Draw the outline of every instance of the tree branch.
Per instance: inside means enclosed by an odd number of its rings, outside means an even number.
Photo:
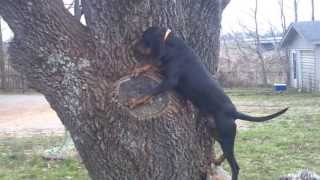
[[[181,20],[185,22],[186,27],[190,28],[189,33],[183,32],[181,33],[190,46],[193,47],[203,62],[207,67],[211,73],[216,72],[219,61],[218,54],[217,52],[209,52],[213,49],[217,49],[219,52],[219,44],[213,43],[219,39],[215,39],[216,37],[220,37],[220,26],[222,12],[223,10],[229,2],[229,0],[187,0],[183,2],[183,15],[184,19]],[[206,48],[203,47],[201,42],[206,42],[208,37],[212,37],[212,39],[206,44]],[[219,26],[213,26],[218,23]]]
[[[94,47],[89,39],[88,32],[85,27],[72,16],[65,8],[61,0],[45,0],[41,1],[35,0],[0,0],[0,13],[13,31],[15,35],[10,47],[9,52],[12,61],[16,69],[24,74],[28,75],[35,79],[47,81],[50,79],[54,82],[58,81],[50,76],[57,72],[64,72],[63,68],[69,63],[81,64],[82,62],[75,59],[67,58],[65,57],[74,57],[83,58],[88,57]],[[34,71],[42,72],[43,78],[36,77]],[[29,68],[20,69],[20,65],[24,65]],[[25,69],[31,70],[26,72]]]

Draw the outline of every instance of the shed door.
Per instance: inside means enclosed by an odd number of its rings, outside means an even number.
[[[315,60],[314,51],[310,50],[302,50],[300,51],[301,65],[301,75],[302,87],[301,85],[302,90],[310,92],[316,90],[316,76],[315,69],[316,71],[315,65],[316,67]]]
[[[301,65],[298,51],[294,50],[291,50],[290,53],[291,69],[291,83],[293,87],[297,88],[301,88],[301,83],[302,85],[301,78],[301,69],[300,65]]]

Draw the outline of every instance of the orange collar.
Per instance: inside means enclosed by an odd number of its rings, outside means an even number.
[[[166,41],[171,32],[170,28],[169,30],[168,28],[167,30],[164,37],[164,41]]]

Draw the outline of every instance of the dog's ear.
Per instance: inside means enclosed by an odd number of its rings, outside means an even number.
[[[165,42],[164,37],[167,29],[165,28],[158,27],[154,26],[149,28],[143,33],[143,37],[142,38],[144,42],[145,48],[151,48],[152,54],[155,58],[160,59],[164,56],[166,52],[165,49]]]
[[[160,39],[154,42],[156,43],[153,43],[153,48],[152,46],[154,56],[157,58],[160,58],[164,56],[165,54],[165,47],[164,42]]]
[[[164,38],[166,31],[166,29],[164,28],[160,28],[158,29],[159,31],[155,34],[154,39],[152,44],[152,48],[154,52],[153,53],[156,58],[160,58],[164,56],[166,51],[165,48],[165,42]]]

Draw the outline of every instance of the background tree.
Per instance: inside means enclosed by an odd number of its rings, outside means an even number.
[[[282,31],[283,35],[285,33],[287,28],[286,23],[286,17],[284,11],[284,1],[282,0],[280,0],[278,1],[280,9],[280,13],[281,23]]]
[[[259,62],[260,62],[262,73],[263,85],[266,86],[267,86],[268,82],[267,78],[267,74],[265,64],[265,60],[263,56],[262,51],[260,39],[259,29],[258,18],[258,0],[255,0],[254,18],[255,30],[255,35],[256,49],[256,53],[258,57]]]
[[[286,81],[287,85],[290,85],[291,81],[290,83],[290,66],[288,65],[289,61],[288,53],[283,53],[286,55],[282,56],[281,53],[282,53],[281,49],[277,48],[277,51],[279,55],[280,60],[282,60],[279,62],[286,62],[281,64],[285,65],[284,66],[287,77],[286,76]],[[284,11],[284,1],[282,0],[280,0],[278,1],[280,9],[281,22],[282,32],[282,36],[284,36],[287,30],[286,19],[286,17]],[[273,29],[272,32],[274,32]],[[286,49],[285,52],[287,51]]]
[[[315,20],[315,16],[314,5],[314,0],[311,0],[311,7],[312,9],[311,14],[312,12],[311,16],[311,20],[314,21]]]
[[[295,16],[294,22],[298,22],[298,1],[296,0],[294,0],[294,18]]]
[[[5,64],[4,51],[2,35],[2,30],[1,23],[2,19],[0,16],[0,78],[1,82],[0,86],[2,89],[6,89],[6,81]]]
[[[172,28],[176,34],[185,40],[199,55],[212,73],[216,72],[218,60],[221,14],[223,9],[227,4],[229,0],[187,0],[183,1],[167,0],[83,0],[81,4],[87,25],[83,25],[67,11],[61,0],[0,0],[0,14],[10,26],[14,33],[14,38],[10,45],[9,52],[13,66],[27,77],[32,87],[44,94],[48,101],[70,133],[82,159],[92,179],[173,179],[194,180],[202,178],[211,149],[212,142],[209,134],[204,126],[202,121],[198,122],[191,113],[181,106],[179,98],[170,94],[162,95],[162,99],[158,100],[147,107],[131,110],[124,105],[130,96],[137,95],[138,89],[158,83],[151,78],[143,77],[132,80],[125,78],[129,71],[136,65],[136,58],[132,53],[132,44],[141,34],[144,29],[151,25],[158,25]]]

